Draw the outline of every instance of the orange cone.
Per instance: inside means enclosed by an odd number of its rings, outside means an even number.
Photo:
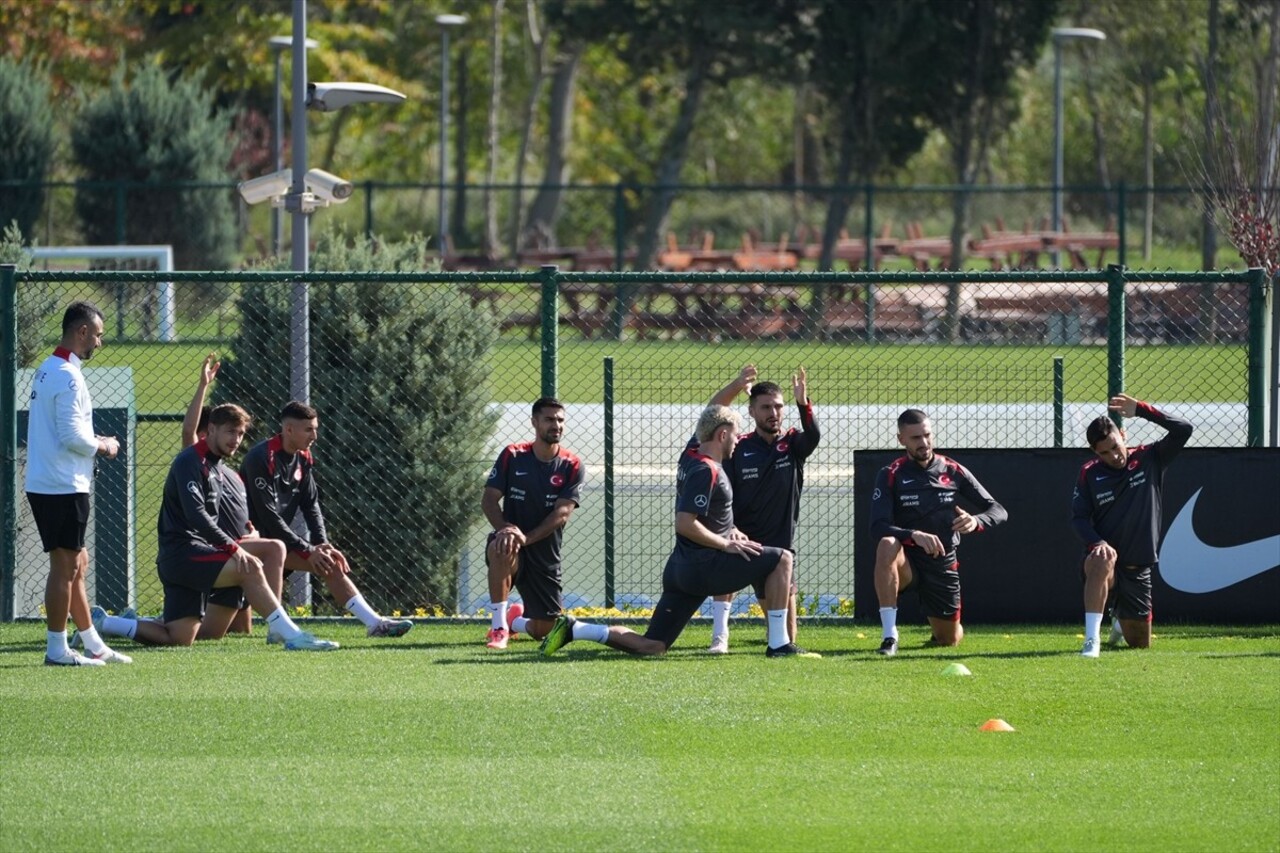
[[[997,718],[988,720],[980,726],[980,731],[987,732],[1011,732],[1016,730],[1011,725],[1002,719]]]

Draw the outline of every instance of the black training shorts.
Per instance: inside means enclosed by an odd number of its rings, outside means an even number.
[[[554,620],[563,613],[561,569],[561,564],[545,565],[531,556],[527,550],[522,548],[517,555],[517,570],[513,583],[521,598],[524,609],[523,618],[542,620]],[[497,533],[490,533],[487,540],[485,554],[486,568],[489,564],[488,548],[495,538]]]
[[[707,597],[732,593],[751,585],[762,591],[767,578],[777,566],[783,552],[780,548],[765,547],[759,555],[746,560],[740,555],[707,548],[677,549],[669,558],[663,572],[663,592],[645,634],[646,638],[658,640],[669,649]]]
[[[163,621],[167,623],[184,618],[194,617],[199,618],[204,615],[206,600],[215,590],[214,584],[231,556],[225,551],[203,544],[191,544],[183,555],[158,563],[158,572],[164,591]],[[240,593],[240,587],[231,587],[236,593]]]
[[[47,553],[57,548],[77,551],[84,550],[90,505],[88,493],[75,493],[51,495],[26,493],[41,538],[43,550]]]
[[[916,589],[922,611],[927,617],[959,622],[961,617],[961,592],[958,561],[953,552],[940,558],[931,557],[918,548],[903,548],[912,572],[912,583],[904,589]]]

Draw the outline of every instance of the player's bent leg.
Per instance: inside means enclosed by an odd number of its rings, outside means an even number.
[[[929,617],[934,643],[939,646],[955,646],[960,643],[964,635],[963,627],[959,619],[950,619],[935,617]]]
[[[1084,599],[1084,612],[1095,613],[1103,613],[1114,581],[1115,559],[1092,553],[1085,558],[1083,569],[1085,578]]]
[[[883,537],[877,545],[874,578],[878,601],[881,607],[896,607],[899,593],[910,585],[912,576],[909,564],[906,559],[902,544],[894,537]]]
[[[1127,644],[1133,648],[1150,648],[1152,633],[1150,621],[1139,619],[1120,619],[1120,626]]]
[[[525,629],[529,636],[536,640],[542,640],[548,635],[557,620],[548,618],[527,618],[525,624]]]
[[[664,656],[668,649],[667,645],[661,641],[643,636],[625,627],[619,626],[610,626],[606,643],[610,647],[627,653],[639,656]]]
[[[252,609],[247,606],[238,608],[227,629],[227,633],[232,634],[248,635],[252,633]]]
[[[249,611],[218,604],[208,604],[204,617],[200,620],[198,630],[194,638],[198,640],[216,640],[221,639],[228,633],[233,622],[240,613],[245,613]]]
[[[147,645],[158,646],[190,646],[195,638],[200,626],[200,618],[193,616],[176,619],[165,623],[146,621],[139,621],[134,636],[134,640]]]

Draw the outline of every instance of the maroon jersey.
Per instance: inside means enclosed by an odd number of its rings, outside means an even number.
[[[545,462],[536,457],[532,443],[508,445],[499,455],[486,482],[486,487],[499,490],[502,494],[502,514],[504,519],[526,533],[533,530],[546,519],[559,500],[569,500],[579,506],[584,479],[583,465],[577,455],[561,446],[553,460]],[[559,528],[550,536],[526,546],[521,550],[525,560],[533,560],[544,568],[560,565],[563,528]]]

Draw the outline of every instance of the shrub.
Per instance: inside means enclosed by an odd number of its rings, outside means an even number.
[[[44,351],[41,333],[50,317],[56,312],[58,306],[51,294],[49,285],[26,283],[17,289],[17,362],[19,366],[31,366]],[[15,220],[8,226],[0,237],[0,264],[15,264],[20,271],[31,267],[31,258],[26,252],[21,230]]]
[[[54,152],[54,120],[50,100],[50,86],[47,76],[26,62],[16,62],[9,58],[0,57],[0,150],[5,154],[0,159],[0,181],[28,185],[9,186],[0,191],[0,224],[15,221],[20,234],[30,234],[42,208],[45,192],[44,184]]]
[[[203,89],[198,77],[181,77],[171,81],[161,68],[147,65],[126,85],[123,69],[114,75],[110,89],[85,106],[72,123],[73,156],[85,180],[76,190],[76,208],[88,244],[117,244],[117,189],[96,182],[128,181],[123,193],[123,238],[127,244],[172,244],[176,266],[181,269],[223,269],[231,267],[236,249],[231,189],[191,186],[195,183],[229,184],[228,168],[232,151],[228,117],[215,113],[212,94]]]
[[[321,439],[316,449],[326,524],[335,543],[353,560],[360,588],[383,611],[455,604],[457,559],[469,529],[480,518],[479,497],[488,460],[483,456],[496,419],[488,406],[488,351],[496,336],[493,323],[446,285],[346,282],[311,285],[311,403],[320,411]],[[242,318],[239,332],[220,371],[214,400],[239,402],[269,426],[257,439],[275,430],[275,419],[288,395],[289,285],[254,284],[245,286],[239,301]],[[425,269],[421,236],[388,246],[362,239],[349,247],[341,234],[321,233],[312,261],[315,271],[392,271]]]

